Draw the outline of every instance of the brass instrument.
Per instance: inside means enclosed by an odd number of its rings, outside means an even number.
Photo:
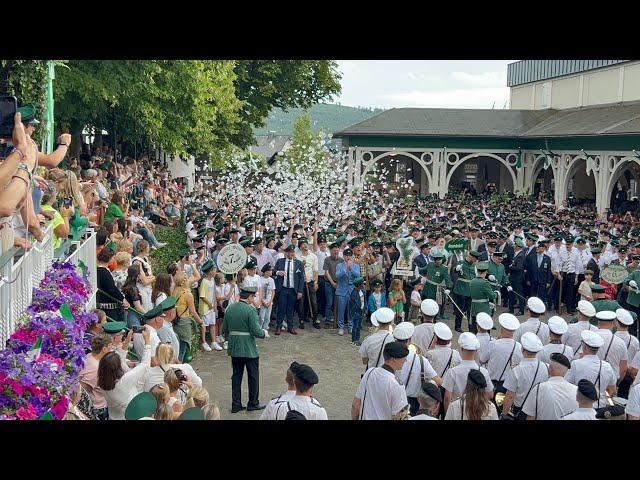
[[[501,407],[503,405],[506,394],[502,392],[498,392],[497,394],[496,392],[494,399],[496,406]]]
[[[413,354],[422,355],[422,352],[419,346],[416,345],[412,343],[408,346],[409,351],[415,353]]]

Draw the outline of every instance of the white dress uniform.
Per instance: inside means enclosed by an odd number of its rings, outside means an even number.
[[[523,357],[520,343],[508,338],[502,338],[489,342],[484,349],[479,351],[478,357],[480,364],[487,364],[487,369],[492,380],[504,381],[508,372],[521,361]],[[509,361],[510,355],[512,359]]]
[[[578,409],[578,403],[576,399],[577,386],[570,383],[560,376],[554,376],[534,387],[529,397],[523,405],[522,410],[527,416],[532,416],[537,420],[557,420],[566,415],[573,412]]]
[[[640,352],[639,352],[634,355],[634,356],[632,360],[629,364],[628,366],[637,370],[639,370],[631,386],[632,388],[640,383]]]
[[[637,385],[630,390],[627,404],[625,408],[625,412],[627,415],[631,415],[635,417],[640,417],[640,385]]]
[[[547,345],[550,342],[549,329],[548,325],[536,318],[529,318],[520,325],[514,334],[513,338],[519,343],[522,336],[525,332],[531,332],[537,335],[541,341],[543,345]]]
[[[430,379],[438,375],[427,358],[423,356],[410,352],[406,358],[406,361],[401,369],[395,372],[395,376],[399,383],[405,387],[407,397],[416,397],[421,390],[422,380],[422,376],[426,380]]]
[[[478,333],[477,332],[476,337],[480,343],[480,347],[478,351],[478,352],[484,348],[486,348],[486,345],[490,342],[495,340],[489,335],[491,334],[487,333]],[[477,354],[476,357],[478,356]]]
[[[326,411],[318,401],[314,397],[295,395],[293,397],[283,402],[282,408],[278,409],[276,413],[276,420],[285,420],[287,413],[291,410],[299,411],[308,420],[328,420]]]
[[[443,378],[442,379],[442,387],[446,390],[452,393],[453,399],[459,398],[465,390],[468,379],[468,374],[471,369],[479,369],[484,376],[487,384],[486,391],[493,391],[494,387],[487,369],[478,365],[474,360],[463,360],[456,367],[448,369]]]
[[[576,323],[572,323],[568,325],[568,331],[562,336],[561,341],[572,348],[575,353],[580,347],[582,342],[581,337],[581,331],[589,329],[587,330],[598,331],[597,327],[590,324],[589,321],[579,321]]]
[[[445,420],[466,420],[466,412],[463,411],[462,401],[461,399],[457,399],[449,405],[448,409],[446,413]],[[495,405],[489,401],[488,413],[481,420],[499,420]]]
[[[360,415],[359,419],[366,420],[391,420],[393,416],[409,405],[408,404],[407,397],[404,386],[400,385],[393,373],[386,369],[381,367],[377,367],[368,369],[361,380],[355,396],[361,400]]]
[[[429,346],[435,334],[434,331],[434,323],[423,323],[416,326],[414,332],[412,336],[412,343],[419,347],[423,353],[429,351]]]
[[[582,379],[590,380],[596,387],[599,393],[598,407],[603,407],[607,405],[605,392],[607,387],[613,385],[615,386],[617,382],[617,376],[614,370],[608,362],[601,360],[597,355],[585,355],[585,356],[572,362],[571,367],[565,376],[566,380],[575,385]]]
[[[412,417],[409,417],[408,420],[437,420],[439,419],[426,414],[420,414]]]
[[[434,349],[426,352],[425,356],[429,361],[436,372],[441,379],[448,369],[455,367],[460,364],[461,360],[459,352],[446,345],[436,345]]]
[[[632,360],[640,349],[640,344],[638,339],[634,336],[630,335],[628,331],[618,331],[614,334],[623,340],[624,343],[627,348],[627,356],[628,360]]]
[[[522,407],[526,399],[528,399],[527,394],[531,395],[530,390],[533,391],[533,387],[539,383],[546,381],[548,378],[548,368],[546,364],[534,358],[523,358],[521,362],[509,372],[506,375],[503,387],[506,389],[515,393],[514,405],[517,407]]]
[[[597,420],[596,413],[595,409],[591,408],[577,408],[574,412],[567,415],[561,418],[561,420]]]
[[[542,350],[537,353],[537,359],[548,364],[550,363],[550,358],[553,353],[560,353],[567,357],[569,361],[572,361],[574,356],[574,352],[571,347],[562,343],[550,343],[545,345]]]
[[[597,329],[597,333],[604,339],[604,345],[598,349],[597,356],[602,360],[606,361],[612,366],[617,378],[620,378],[619,366],[621,361],[628,361],[627,349],[624,341],[619,337],[613,335],[611,331],[607,329]],[[578,352],[579,353],[583,352],[581,347]]]
[[[260,420],[276,420],[277,415],[279,410],[286,406],[286,402],[295,396],[296,392],[295,390],[288,390],[283,394],[275,397],[269,401],[263,412],[260,417]]]
[[[367,368],[376,367],[381,367],[384,363],[382,352],[386,344],[395,340],[392,333],[387,331],[378,331],[365,338],[360,347],[359,352],[362,358],[368,358]]]

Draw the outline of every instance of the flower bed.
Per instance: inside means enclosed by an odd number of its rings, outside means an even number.
[[[6,348],[0,351],[0,419],[11,419],[30,420],[44,418],[62,419],[67,410],[70,390],[77,385],[79,374],[84,364],[85,348],[89,346],[85,334],[86,326],[97,321],[97,316],[84,310],[92,290],[87,279],[77,273],[76,268],[71,262],[54,262],[39,286],[34,290],[32,303],[20,320],[20,324],[7,342]],[[32,350],[40,338],[41,342],[39,355]],[[65,313],[65,303],[72,316]]]

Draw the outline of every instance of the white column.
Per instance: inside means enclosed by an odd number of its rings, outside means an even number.
[[[440,155],[439,176],[437,191],[439,198],[444,198],[448,189],[446,179],[448,167],[447,158],[447,150],[448,149],[444,148]]]
[[[355,169],[354,182],[357,188],[362,188],[362,148],[356,148],[355,153]]]
[[[353,169],[354,171],[353,164],[354,163],[353,156],[354,158],[353,151],[354,149],[351,147],[349,147],[347,157],[347,191],[352,192],[354,186]]]

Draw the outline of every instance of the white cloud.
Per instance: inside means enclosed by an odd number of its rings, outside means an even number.
[[[345,70],[355,70],[358,68],[358,64],[356,62],[347,60],[339,60],[337,62],[340,70],[344,71]]]
[[[423,91],[417,90],[406,92],[401,92],[381,95],[379,98],[383,99],[396,106],[413,107],[446,108],[469,108],[490,109],[494,103],[496,109],[502,109],[509,96],[509,90],[506,86],[499,88],[486,88],[454,89],[442,91]]]
[[[456,71],[450,74],[451,79],[455,81],[460,87],[485,88],[504,87],[506,84],[507,73],[505,69],[504,71],[494,72],[485,72],[478,74]]]

